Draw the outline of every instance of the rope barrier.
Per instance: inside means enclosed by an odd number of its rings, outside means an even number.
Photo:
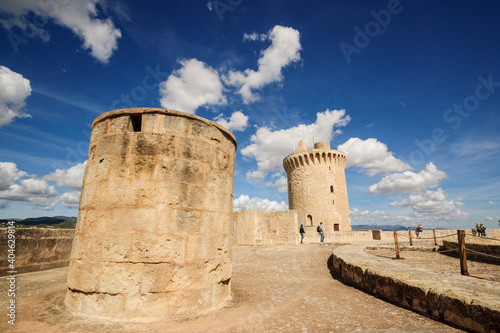
[[[497,256],[484,253],[477,251],[471,250],[467,248],[464,249],[469,252],[478,254],[489,257],[500,259],[500,256]]]
[[[436,237],[438,239],[442,238],[451,237],[453,236],[456,237],[456,234],[452,234],[444,236]]]
[[[483,236],[479,238],[482,238],[491,240],[500,241],[500,239],[489,237],[485,236]]]

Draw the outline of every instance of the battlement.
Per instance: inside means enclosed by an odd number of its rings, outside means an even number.
[[[347,161],[346,153],[336,150],[329,149],[326,153],[324,148],[317,149],[315,146],[315,149],[299,152],[293,153],[284,158],[283,165],[284,168],[287,173],[295,168],[306,167],[331,166],[339,168],[345,169]]]

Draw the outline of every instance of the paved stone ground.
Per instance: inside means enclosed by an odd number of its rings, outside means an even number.
[[[9,326],[5,315],[7,282],[3,277],[0,282],[1,332],[146,332],[150,333],[169,332],[232,332],[236,333],[249,332],[414,332],[462,332],[444,324],[385,302],[333,279],[327,266],[333,247],[314,244],[306,244],[299,246],[267,247],[236,247],[233,251],[234,264],[232,281],[233,299],[225,308],[208,314],[187,320],[171,322],[132,322],[94,321],[69,315],[64,309],[63,300],[68,269],[64,268],[18,275],[16,284],[17,324],[15,328]]]
[[[448,273],[460,275],[460,262],[459,258],[432,251],[426,251],[412,250],[408,247],[404,247],[400,252],[400,256],[404,259],[403,263],[416,267],[419,267],[439,273]],[[500,265],[498,264],[476,261],[468,259],[467,263],[468,271],[471,278],[478,278],[498,282],[500,283]],[[379,250],[370,250],[366,252],[383,257],[391,258],[395,258],[395,250],[381,249]]]

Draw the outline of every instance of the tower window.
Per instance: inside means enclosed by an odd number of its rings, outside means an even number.
[[[307,217],[308,225],[312,225],[311,226],[313,225],[313,220],[311,215],[308,215]]]
[[[131,114],[130,117],[130,119],[132,126],[134,132],[141,132],[142,122],[142,114]]]
[[[333,186],[330,186],[330,192],[333,193],[334,193],[334,189]]]
[[[332,204],[335,205],[335,201],[333,200],[332,199]]]

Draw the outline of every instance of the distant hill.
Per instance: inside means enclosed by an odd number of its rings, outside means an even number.
[[[23,220],[21,219],[0,219],[0,226],[5,226],[8,221],[16,221],[16,227],[35,227],[40,228],[49,227],[53,228],[74,229],[76,225],[77,217],[59,216],[52,217],[42,216],[44,217],[27,218]]]
[[[407,227],[400,225],[386,225],[371,224],[367,225],[352,225],[352,230],[374,230],[391,231],[395,231],[393,230],[399,231],[404,230],[408,230],[408,227]]]

